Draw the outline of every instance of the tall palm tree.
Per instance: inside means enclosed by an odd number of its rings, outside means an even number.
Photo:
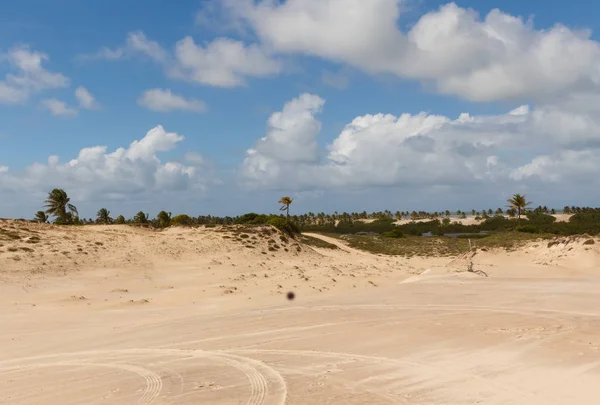
[[[54,189],[49,194],[47,199],[45,201],[46,205],[44,206],[46,209],[45,213],[53,215],[58,223],[64,224],[72,222],[72,214],[78,215],[77,207],[70,203],[70,199],[67,194],[63,189]]]
[[[48,217],[44,211],[37,211],[34,217],[34,220],[41,223],[45,223],[48,222]]]
[[[507,201],[510,205],[508,206],[512,209],[516,210],[518,219],[520,222],[520,217],[523,211],[524,212],[525,211],[527,206],[531,205],[532,203],[527,201],[525,195],[523,195],[516,193],[518,194],[514,194],[512,198],[508,199]]]
[[[286,217],[289,222],[289,208],[292,202],[293,202],[293,198],[292,198],[288,196],[284,196],[277,202],[283,205],[282,206],[280,209],[280,211],[286,211]]]
[[[110,211],[105,208],[101,208],[97,213],[97,222],[100,223],[105,224],[109,224],[113,222],[113,218],[110,217]]]

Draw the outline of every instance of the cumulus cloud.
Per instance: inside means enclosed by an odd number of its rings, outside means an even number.
[[[99,105],[93,96],[85,87],[79,86],[75,91],[75,96],[78,101],[80,108],[91,110],[98,109]]]
[[[242,42],[225,38],[217,38],[205,46],[197,45],[191,37],[185,37],[176,44],[175,51],[176,64],[169,72],[172,77],[185,79],[203,84],[222,87],[233,87],[245,84],[245,77],[260,77],[273,75],[279,73],[282,69],[281,62],[273,58],[261,48],[255,44],[247,46]]]
[[[60,73],[54,73],[47,70],[42,66],[43,62],[47,62],[50,58],[47,54],[32,50],[26,45],[11,48],[6,54],[0,53],[0,62],[6,60],[14,72],[7,74],[3,80],[0,80],[0,103],[5,104],[19,104],[27,101],[31,94],[51,89],[69,87],[69,79]]]
[[[172,93],[170,89],[162,89],[156,88],[154,89],[146,90],[138,100],[138,104],[153,111],[166,112],[177,110],[187,111],[201,113],[206,111],[206,105],[202,100],[188,99]]]
[[[188,36],[177,42],[172,53],[163,48],[160,44],[147,38],[143,32],[137,31],[128,34],[125,45],[114,50],[103,46],[97,53],[78,56],[79,60],[102,59],[111,61],[138,55],[145,55],[162,67],[169,78],[194,82],[205,85],[221,87],[232,87],[245,85],[247,77],[264,77],[274,75],[282,71],[282,62],[275,58],[262,47],[257,44],[246,45],[241,41],[225,38],[217,38],[204,45],[196,44],[192,37]]]
[[[598,181],[600,173],[600,116],[576,114],[562,110],[555,106],[540,106],[534,109],[522,106],[504,114],[487,116],[475,116],[465,113],[454,119],[443,116],[424,113],[414,114],[370,114],[357,117],[344,127],[340,134],[325,148],[319,148],[317,143],[320,124],[315,115],[321,111],[324,101],[316,95],[305,94],[285,104],[282,111],[273,114],[269,120],[267,134],[248,150],[240,169],[241,179],[246,186],[258,188],[290,188],[295,190],[404,185],[425,186],[489,184],[526,180],[547,182]]]
[[[223,0],[217,18],[227,14],[228,22],[232,20],[253,30],[263,47],[280,54],[304,54],[350,65],[372,74],[386,73],[422,81],[443,93],[456,95],[474,101],[485,101],[531,97],[542,99],[584,89],[598,91],[600,83],[600,44],[590,38],[590,31],[576,31],[559,24],[544,30],[536,30],[532,22],[494,9],[482,18],[477,12],[449,3],[425,14],[405,33],[398,26],[402,2],[397,0],[289,0],[278,2],[267,0]]]
[[[272,114],[268,121],[268,128],[266,136],[257,141],[254,147],[248,150],[242,165],[242,171],[247,180],[265,185],[281,182],[285,176],[284,172],[287,167],[299,165],[301,167],[312,163],[316,163],[319,157],[319,148],[316,140],[321,128],[321,123],[316,119],[315,115],[320,112],[324,104],[324,100],[317,96],[305,93],[285,104],[282,111]]]
[[[59,116],[74,116],[78,114],[78,110],[76,108],[68,107],[65,102],[62,101],[55,98],[51,98],[49,99],[45,99],[40,102],[41,107],[50,111],[52,115]]]
[[[536,179],[547,182],[556,183],[578,182],[589,185],[598,183],[600,156],[600,149],[591,149],[587,150],[569,150],[559,151],[551,155],[544,155],[533,158],[531,162],[515,169],[510,172],[510,178],[518,181],[530,179]]]
[[[152,195],[179,190],[203,191],[206,184],[202,165],[191,166],[172,161],[162,162],[158,155],[171,150],[184,140],[183,136],[167,131],[160,125],[149,131],[142,139],[133,141],[127,148],[121,147],[109,153],[107,146],[95,146],[82,149],[74,159],[61,163],[59,156],[50,156],[45,164],[35,163],[21,172],[11,173],[10,171],[0,174],[0,188],[34,193],[54,187],[63,187],[78,200],[88,201],[97,198],[126,198],[138,195]]]

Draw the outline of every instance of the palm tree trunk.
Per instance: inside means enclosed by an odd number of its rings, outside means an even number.
[[[286,219],[288,223],[289,221],[289,205],[287,205],[286,210]]]

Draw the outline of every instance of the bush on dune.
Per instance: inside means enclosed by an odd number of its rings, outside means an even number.
[[[294,236],[300,233],[298,226],[292,222],[286,220],[286,219],[276,216],[274,216],[268,220],[268,224],[273,226],[283,232],[293,237]]]
[[[403,238],[404,236],[404,234],[398,229],[394,229],[394,230],[382,233],[381,235],[382,237],[391,238]]]
[[[181,215],[177,215],[171,219],[171,225],[176,226],[190,226],[194,225],[194,219],[189,216],[185,214],[179,214]]]

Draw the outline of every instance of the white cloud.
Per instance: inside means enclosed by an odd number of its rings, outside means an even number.
[[[554,183],[580,182],[582,184],[590,185],[598,182],[598,177],[600,173],[600,149],[591,149],[589,150],[569,150],[559,151],[551,155],[537,156],[529,163],[515,169],[510,172],[510,178],[519,181],[532,178]]]
[[[126,44],[126,49],[141,53],[146,55],[157,62],[166,62],[168,58],[167,52],[156,41],[152,41],[147,38],[143,32],[139,31],[128,33]]]
[[[75,108],[68,107],[64,102],[59,100],[55,98],[51,98],[40,101],[40,105],[52,113],[52,115],[59,116],[74,116],[78,114],[78,110]]]
[[[464,112],[457,119],[424,113],[395,115],[387,114],[357,116],[324,150],[316,146],[320,125],[315,115],[322,110],[323,100],[313,95],[305,94],[285,105],[283,111],[273,114],[270,119],[267,134],[248,150],[240,169],[242,181],[247,186],[258,188],[286,188],[299,190],[402,185],[425,186],[478,184],[484,186],[518,180],[550,182],[599,181],[600,172],[600,116],[571,113],[556,106],[540,106],[535,109],[521,106],[505,114],[490,116],[472,116]]]
[[[100,108],[92,94],[83,86],[79,86],[75,91],[75,95],[80,107],[86,109],[91,110]]]
[[[206,85],[221,87],[233,87],[245,85],[247,77],[264,77],[277,74],[283,70],[282,62],[275,58],[268,52],[257,44],[246,45],[241,41],[225,38],[217,38],[204,45],[199,45],[188,35],[176,43],[172,54],[156,42],[148,39],[142,31],[136,31],[128,34],[125,45],[114,50],[105,47],[92,55],[79,55],[79,59],[95,59],[116,60],[137,55],[145,55],[161,66],[169,78],[188,81]]]
[[[200,166],[205,165],[206,161],[205,159],[200,153],[196,152],[190,152],[186,153],[184,158],[186,162],[187,162],[194,166]]]
[[[298,165],[316,163],[319,157],[319,150],[316,139],[322,124],[315,118],[315,114],[321,111],[325,101],[316,95],[303,94],[284,105],[283,111],[272,114],[269,119],[267,135],[256,142],[255,146],[247,151],[247,155],[242,164],[242,170],[247,180],[264,184],[283,181],[283,172],[284,166],[294,166]]]
[[[35,193],[55,187],[63,187],[78,200],[88,201],[109,196],[113,198],[125,198],[135,195],[153,195],[176,190],[203,191],[206,185],[204,174],[199,167],[190,166],[175,162],[163,162],[159,159],[158,154],[172,150],[185,138],[175,133],[166,132],[162,126],[157,126],[149,131],[142,139],[133,141],[128,148],[119,148],[109,153],[107,146],[95,146],[82,149],[77,157],[62,164],[58,156],[49,156],[47,164],[35,163],[19,173],[6,172],[0,175],[0,188]]]
[[[138,104],[153,111],[166,112],[177,110],[187,111],[201,113],[206,111],[206,105],[202,100],[188,99],[172,93],[170,89],[162,89],[156,88],[154,89],[146,90],[140,97],[138,100]]]
[[[9,168],[6,166],[0,165],[0,173],[3,173],[8,172]]]
[[[175,49],[176,64],[168,71],[171,77],[184,79],[202,84],[223,87],[232,87],[244,85],[246,77],[262,77],[277,74],[282,70],[281,62],[273,58],[261,48],[255,44],[246,46],[242,42],[224,38],[217,38],[205,46],[197,45],[192,38],[188,36],[177,42]]]
[[[9,73],[5,76],[4,80],[0,80],[0,103],[5,104],[20,104],[26,101],[31,94],[51,89],[69,87],[69,79],[60,73],[53,73],[43,68],[42,63],[49,60],[48,55],[40,52],[31,50],[28,46],[18,46],[12,48],[5,54],[0,54],[0,61],[5,60],[15,72]]]
[[[156,62],[163,63],[168,60],[168,54],[159,43],[148,39],[142,31],[132,31],[127,34],[125,44],[114,49],[105,46],[101,47],[98,51],[90,54],[80,54],[74,59],[81,61],[102,60],[111,61],[115,61],[141,54],[146,55]]]
[[[559,24],[544,30],[536,30],[532,23],[493,8],[483,19],[475,11],[459,7],[453,2],[423,15],[408,32],[403,32],[397,27],[401,14],[402,0],[287,0],[282,2],[245,0],[223,0],[219,16],[226,14],[229,21],[233,20],[252,29],[263,47],[280,54],[304,54],[344,63],[374,74],[389,73],[430,83],[440,92],[457,95],[473,101],[484,101],[532,97],[543,99],[584,89],[597,92],[600,87],[600,44],[590,38],[590,31],[575,31]]]

